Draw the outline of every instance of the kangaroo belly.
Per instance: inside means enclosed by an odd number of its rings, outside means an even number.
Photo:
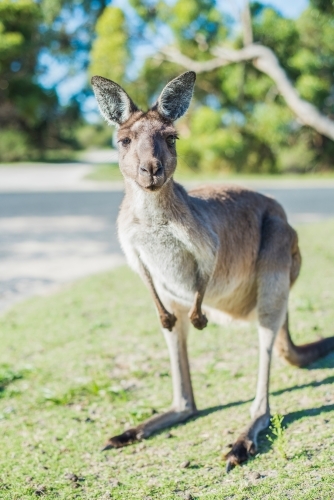
[[[246,278],[236,274],[231,276],[224,275],[219,279],[211,279],[207,287],[204,299],[204,304],[205,306],[222,312],[233,318],[246,318],[256,306],[257,296],[256,275],[252,273]]]

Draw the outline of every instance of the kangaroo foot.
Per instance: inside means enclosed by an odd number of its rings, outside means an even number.
[[[239,465],[244,462],[247,461],[250,455],[255,455],[256,451],[256,447],[253,441],[252,441],[246,437],[244,438],[239,438],[234,444],[229,452],[224,457],[227,462],[226,467],[226,472],[228,472],[237,465]]]
[[[119,435],[113,437],[109,439],[101,451],[105,451],[114,448],[119,448],[133,443],[139,440],[141,440],[140,439],[137,434],[137,430],[134,428],[126,431]]]
[[[196,329],[200,330],[204,329],[207,325],[208,321],[207,317],[200,311],[195,311],[190,314],[189,318],[191,322]]]
[[[226,454],[225,459],[227,461],[226,470],[228,472],[234,467],[248,460],[249,457],[255,455],[257,451],[257,438],[259,433],[268,427],[270,419],[269,408],[264,413],[254,418],[250,424],[238,438],[232,447],[230,451]]]
[[[122,433],[109,439],[102,450],[105,451],[114,448],[119,448],[133,443],[140,440],[148,437],[155,432],[167,428],[184,421],[196,414],[197,411],[195,405],[191,407],[183,410],[179,410],[172,409],[164,413],[155,415],[137,426],[137,427],[129,429]]]

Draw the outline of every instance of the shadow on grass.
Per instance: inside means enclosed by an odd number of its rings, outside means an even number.
[[[324,357],[319,359],[308,366],[304,369],[311,370],[316,370],[320,369],[333,368],[334,366],[334,352],[330,352]]]
[[[334,384],[334,376],[330,376],[320,381],[314,381],[304,384],[296,385],[275,391],[271,391],[270,395],[277,396],[285,393],[312,387],[317,387],[323,385],[330,384]],[[254,399],[248,399],[246,400],[241,400],[234,402],[228,403],[224,405],[219,405],[200,410],[199,410],[197,414],[190,418],[187,422],[191,420],[195,420],[206,416],[212,413],[223,410],[229,408],[242,405],[250,402]]]
[[[247,399],[249,400],[241,400],[234,402],[228,403],[224,405],[218,405],[207,408],[200,410],[193,416],[188,419],[187,422],[190,421],[196,420],[207,416],[218,411],[219,411],[237,406],[240,406],[244,404],[248,403],[252,401],[252,399]]]
[[[284,426],[290,426],[292,423],[305,417],[314,417],[323,413],[327,413],[334,410],[334,404],[324,405],[320,407],[299,410],[290,413],[284,416]],[[254,400],[252,399],[245,400],[240,400],[222,405],[218,405],[200,410],[184,422],[172,426],[169,428],[177,428],[181,425],[186,425],[190,422],[207,416],[211,414],[225,409],[243,405]],[[330,376],[320,381],[315,381],[305,384],[297,385],[276,391],[272,391],[271,395],[280,395],[286,392],[291,392],[295,390],[299,390],[310,387],[317,387],[326,384],[334,384],[334,376]],[[266,438],[269,431],[269,427],[260,433],[259,436],[258,447],[261,454],[267,453],[273,448],[273,442],[271,442]],[[149,438],[152,438],[156,435],[166,432],[166,429],[162,429],[156,432]]]
[[[284,430],[288,427],[293,423],[306,417],[314,417],[334,411],[334,403],[329,405],[324,405],[319,407],[313,408],[309,408],[295,411],[291,412],[284,416],[283,424]],[[267,454],[273,447],[276,441],[270,441],[267,436],[272,434],[268,427],[259,434],[258,443],[258,451],[262,454]]]
[[[313,417],[321,415],[323,413],[327,413],[333,411],[334,411],[334,404],[330,404],[328,405],[324,405],[319,407],[313,408],[304,409],[295,411],[288,414],[284,417],[284,424],[288,426],[292,424],[292,423],[305,417]]]
[[[323,385],[329,384],[333,384],[334,382],[334,376],[331,376],[327,377],[321,381],[313,381],[305,384],[297,385],[290,387],[271,392],[270,394],[276,396],[283,394],[287,392],[291,392],[296,390],[300,390],[305,388],[316,387]]]

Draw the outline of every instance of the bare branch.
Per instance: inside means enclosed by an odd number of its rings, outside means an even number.
[[[166,60],[177,64],[189,70],[194,71],[197,73],[201,73],[210,71],[231,63],[229,61],[225,61],[219,57],[215,59],[210,60],[201,62],[195,61],[184,55],[175,48],[171,47],[164,47],[160,51]]]
[[[264,46],[255,44],[251,44],[239,50],[222,47],[215,47],[211,52],[216,58],[206,61],[201,62],[195,61],[182,54],[175,48],[163,48],[162,53],[166,59],[187,69],[200,73],[210,71],[229,64],[247,61],[251,61],[254,67],[268,76],[274,81],[279,92],[285,100],[287,104],[304,125],[307,125],[334,141],[334,122],[323,114],[312,104],[302,99],[288,78],[284,70],[280,65],[276,56],[272,50]]]
[[[241,20],[243,31],[243,40],[244,46],[247,46],[253,43],[253,32],[252,25],[250,8],[249,1],[245,0],[245,4],[243,9],[241,13]]]
[[[273,51],[265,46],[252,44],[238,51],[229,49],[217,48],[211,52],[215,55],[231,62],[238,62],[247,60],[251,60],[254,66],[259,70],[271,78],[275,83],[279,92],[285,100],[289,107],[301,121],[304,124],[309,126],[334,141],[334,122],[323,114],[312,104],[302,99],[288,78],[283,68],[281,67],[277,58]]]

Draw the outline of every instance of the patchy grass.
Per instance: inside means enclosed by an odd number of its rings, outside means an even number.
[[[167,352],[149,295],[139,280],[126,267],[84,280],[56,295],[32,299],[14,308],[0,319],[0,417],[1,443],[0,466],[0,498],[8,500],[32,499],[38,497],[50,499],[185,499],[308,499],[333,499],[334,435],[334,353],[306,369],[296,369],[275,360],[272,371],[271,392],[272,413],[284,416],[283,423],[273,425],[279,435],[284,433],[284,458],[277,450],[277,435],[265,431],[260,440],[260,454],[226,476],[221,456],[249,419],[249,407],[255,391],[257,364],[257,335],[254,327],[236,326],[223,328],[211,325],[203,332],[191,330],[189,342],[194,388],[200,412],[198,418],[153,436],[143,443],[104,453],[99,451],[107,438],[167,407],[170,401],[171,385]],[[299,231],[304,260],[302,274],[292,293],[290,309],[293,338],[300,343],[310,341],[319,335],[334,335],[334,221],[300,227]]]
[[[103,181],[116,182],[123,181],[123,177],[120,171],[117,163],[112,163],[110,164],[105,164],[95,165],[94,169],[84,178],[97,181]]]

